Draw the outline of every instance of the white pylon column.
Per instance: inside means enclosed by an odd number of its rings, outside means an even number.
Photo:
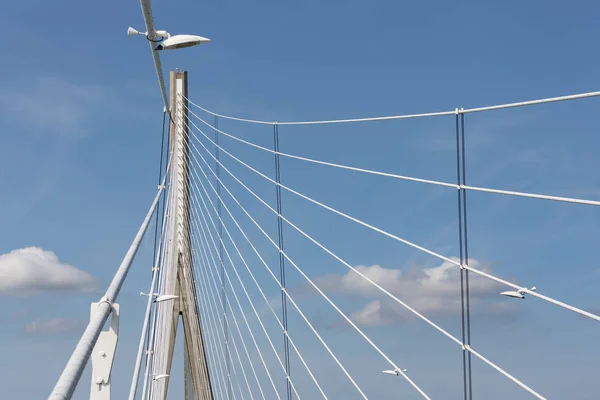
[[[185,104],[187,96],[187,71],[171,71],[170,76],[171,96],[170,151],[173,157],[170,181],[170,211],[172,216],[170,225],[167,229],[168,234],[166,242],[165,262],[162,268],[162,294],[173,294],[177,296],[175,300],[158,304],[158,323],[156,327],[158,334],[154,350],[154,363],[152,371],[153,376],[167,376],[163,379],[152,381],[151,400],[164,400],[167,393],[179,316],[182,317],[185,344],[184,348],[187,353],[184,358],[186,374],[191,376],[191,382],[185,382],[189,389],[193,384],[194,400],[212,400],[212,393],[201,325],[192,265],[190,223],[189,151],[188,145],[189,141],[187,126],[187,108]]]

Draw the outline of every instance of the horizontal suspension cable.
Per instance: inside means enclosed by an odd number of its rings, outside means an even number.
[[[285,217],[281,215],[282,220],[283,220],[312,242],[325,251],[344,265],[356,273],[396,302],[404,307],[422,320],[477,357],[483,360],[483,356],[476,352],[470,347],[464,346],[460,340],[452,335],[436,324],[385,289],[316,240],[299,228]],[[539,399],[545,400],[545,398],[510,374],[488,360],[486,358],[485,361],[494,366],[495,369],[500,372],[506,377],[520,386]],[[221,167],[244,188],[274,213],[278,215],[276,211],[238,178],[220,163]],[[221,180],[222,187],[225,188],[229,195],[234,197]],[[292,265],[295,265],[291,259],[282,251],[284,255]],[[463,268],[468,268],[477,274],[481,272],[466,266]],[[198,154],[203,160],[206,165],[209,166],[200,153]],[[216,173],[209,167],[210,172],[216,177]],[[213,155],[209,151],[208,155]],[[199,141],[202,146],[204,145]]]
[[[279,125],[314,125],[325,124],[348,123],[394,120],[452,115],[459,113],[471,113],[528,106],[580,99],[589,98],[600,96],[600,91],[584,93],[526,101],[465,109],[456,109],[451,111],[447,111],[400,115],[375,117],[327,120],[301,121],[278,122],[248,119],[219,114],[200,106],[184,96],[183,97],[191,104],[201,110],[211,115],[221,118],[243,122],[268,125],[273,125],[277,123]]]
[[[249,165],[218,145],[190,120],[193,126],[208,140],[226,154],[245,167],[263,178],[295,195],[334,213],[402,243],[433,256],[439,259],[450,263],[462,269],[466,269],[474,273],[510,287],[517,290],[522,290],[528,294],[592,319],[600,321],[600,316],[594,314],[549,297],[510,282],[467,265],[462,265],[458,262],[452,259],[379,228],[349,215],[279,183]],[[190,133],[206,151],[207,149],[201,141],[190,128]],[[226,170],[230,175],[234,176],[223,164],[208,152],[222,168]],[[273,213],[277,214],[276,210],[265,203]],[[286,220],[290,225],[295,226],[292,224]]]
[[[545,98],[534,100],[510,103],[503,104],[490,106],[479,107],[467,109],[463,109],[459,110],[459,113],[471,113],[503,109],[513,108],[534,105],[544,104],[558,102],[581,99],[590,98],[600,96],[600,91],[595,91],[593,92],[589,92],[555,97]]]
[[[402,115],[364,118],[330,120],[308,121],[284,122],[265,121],[241,118],[218,114],[200,106],[184,96],[183,97],[191,104],[201,110],[216,117],[232,120],[243,122],[267,125],[272,125],[276,124],[281,125],[309,125],[326,124],[343,123],[362,122],[377,121],[392,120],[405,119],[429,117],[449,115],[454,115],[456,111],[433,112],[429,113]]]

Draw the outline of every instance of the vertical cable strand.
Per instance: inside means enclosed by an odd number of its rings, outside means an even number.
[[[465,272],[462,266],[464,261],[463,248],[462,206],[461,171],[461,157],[460,153],[461,149],[460,137],[459,115],[457,110],[455,121],[456,128],[455,132],[456,140],[456,159],[457,181],[458,189],[457,193],[458,213],[458,227],[459,249],[459,260],[461,265],[460,272],[460,286],[461,308],[461,328],[462,342],[463,346],[466,344],[465,319],[465,291],[464,276]],[[463,372],[463,386],[464,400],[468,400],[467,365],[467,350],[463,347],[462,356]]]
[[[463,241],[465,262],[468,266],[469,260],[468,252],[467,227],[467,191],[462,189],[462,202],[463,210],[462,214],[463,218]],[[469,280],[469,271],[465,269],[466,299],[466,330],[467,344],[471,346],[471,332],[470,309]],[[461,112],[461,127],[462,157],[462,184],[466,186],[466,162],[465,139],[465,130],[464,113]],[[469,397],[470,400],[473,398],[472,389],[472,379],[471,356],[471,352],[468,352],[467,358],[468,364]]]
[[[278,221],[278,235],[280,272],[281,292],[282,320],[284,331],[283,337],[284,341],[284,352],[286,379],[287,400],[292,400],[292,394],[290,382],[290,371],[289,348],[288,328],[287,307],[287,298],[285,292],[286,288],[285,279],[285,259],[283,253],[283,224],[281,216],[282,214],[281,187],[280,188],[281,177],[280,173],[281,169],[280,165],[279,144],[278,124],[276,122],[273,128],[274,138],[275,172],[277,185],[276,190]]]
[[[219,218],[218,233],[220,241],[219,246],[219,257],[221,281],[221,297],[223,312],[223,328],[225,343],[227,382],[227,395],[230,400],[232,396],[230,354],[229,354],[227,313],[226,302],[226,295],[224,281],[224,264],[222,234],[221,211],[220,182],[220,172],[219,159],[220,153],[218,145],[219,135],[217,130],[218,128],[218,117],[215,115],[214,124],[214,134],[216,146],[215,145],[216,167],[216,176],[217,180],[216,184],[217,188],[217,210]]]

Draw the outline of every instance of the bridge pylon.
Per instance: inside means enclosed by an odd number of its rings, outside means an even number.
[[[189,134],[187,123],[187,71],[170,71],[170,93],[171,115],[169,143],[169,153],[172,158],[169,180],[169,204],[170,222],[167,227],[165,259],[162,265],[162,294],[173,294],[178,297],[173,301],[157,303],[158,313],[157,328],[160,333],[157,337],[152,375],[165,377],[151,380],[151,400],[165,400],[167,393],[176,337],[180,316],[183,323],[184,345],[185,399],[212,400],[213,397],[197,298],[191,247],[190,218]]]

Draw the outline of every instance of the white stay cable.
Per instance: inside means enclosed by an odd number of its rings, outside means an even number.
[[[327,120],[309,121],[277,122],[277,125],[312,125],[325,124],[348,123],[379,121],[405,119],[429,117],[449,115],[454,115],[456,111],[433,112],[429,113],[401,115],[391,116],[375,117],[348,119]],[[208,110],[200,106],[186,98],[189,103],[207,113],[221,118],[251,123],[269,125],[274,125],[276,122],[272,122],[266,121],[247,119],[218,114]]]
[[[225,399],[226,397],[224,387],[223,385],[227,386],[223,364],[222,365],[223,359],[218,353],[218,348],[216,342],[219,339],[215,339],[215,331],[218,331],[218,326],[214,320],[212,303],[207,300],[208,295],[205,295],[204,290],[199,290],[203,299],[202,304],[203,313],[204,318],[203,319],[205,326],[204,332],[206,333],[208,348],[207,354],[210,354],[212,362],[214,375],[213,379],[217,384],[213,386],[219,387],[220,398]],[[194,249],[192,251],[193,256],[196,260],[195,264],[200,263],[205,264],[205,261],[200,258]],[[196,241],[193,234],[191,237],[192,242]],[[200,275],[197,280],[201,281]]]
[[[242,306],[241,308],[241,303],[237,302],[240,312],[248,330],[253,341],[258,354],[265,369],[267,375],[275,393],[278,399],[282,399],[281,398],[278,391],[265,360],[262,353],[261,348],[258,344],[255,337],[252,329],[246,317]],[[208,239],[206,239],[208,250],[204,249],[205,254],[206,253],[210,252],[210,255],[214,263],[215,258],[212,249],[208,243]],[[196,224],[196,229],[200,232],[202,232],[203,236],[207,236],[201,223]],[[209,269],[211,275],[213,270]],[[263,331],[266,335],[266,331],[264,328]],[[234,293],[234,297],[236,297],[235,292]],[[277,352],[274,350],[275,354]]]
[[[280,399],[280,397],[268,367],[267,366],[259,346],[256,340],[251,327],[244,314],[240,304],[238,303],[242,312],[242,316],[258,353],[266,373],[278,399]],[[201,224],[194,219],[193,218],[192,223],[198,235],[202,234],[205,239],[205,241],[200,240],[200,242],[205,259],[208,260],[209,256],[209,252],[214,265],[218,265],[216,259],[208,242],[207,236]],[[243,339],[243,335],[239,331],[239,325],[237,328],[245,348],[253,370],[254,368]],[[211,277],[213,273],[211,268],[209,268],[210,262],[206,260],[206,266],[211,274]],[[259,382],[258,382],[259,388],[264,399],[264,393],[262,387]],[[200,220],[200,216],[195,208],[193,210],[197,216],[198,221]],[[194,204],[199,208],[199,204],[193,195],[192,200],[196,200]],[[237,323],[237,319],[235,318],[235,314],[232,314],[236,323]],[[253,373],[258,381],[258,379],[255,372]],[[204,242],[206,242],[206,247],[204,246]]]
[[[205,269],[210,269],[205,267],[209,265],[207,262],[203,262],[204,268],[197,268],[198,279],[201,283],[202,287],[202,292],[208,296],[209,289],[214,301],[215,295],[212,286],[208,284],[208,274]],[[240,336],[239,337],[244,349],[252,371],[254,375],[257,384],[260,390],[263,400],[265,399],[260,382],[256,373],[253,363],[243,339],[235,314],[232,314],[237,331]],[[253,393],[246,375],[244,366],[238,351],[235,339],[232,334],[232,341],[236,350],[237,357],[243,374],[250,397],[254,399]]]
[[[235,327],[244,349],[247,358],[263,400],[266,399],[262,385],[259,379],[247,346],[246,344],[237,319],[235,313],[231,313],[233,318]],[[209,271],[213,280],[213,283],[217,284],[211,268],[207,268],[202,270],[203,275],[201,276],[206,276],[206,280],[208,281],[208,274],[207,269]],[[207,260],[208,258],[208,254],[203,242],[200,242],[202,246],[202,253]],[[199,233],[200,231],[197,223],[194,221],[195,228]],[[226,298],[227,304],[230,308],[232,308],[228,298]],[[268,368],[264,365],[267,375],[270,375]],[[207,285],[213,294],[212,289],[213,286]],[[260,352],[260,348],[257,344],[257,351]],[[207,261],[205,265],[207,266],[211,264]],[[251,330],[251,329],[248,324],[248,329]],[[200,239],[196,239],[197,241]]]
[[[328,166],[375,175],[429,184],[454,188],[458,188],[457,184],[419,178],[401,175],[374,170],[361,168],[340,164],[333,163],[315,159],[290,154],[282,152],[277,152],[274,150],[240,138],[217,128],[207,122],[197,115],[190,109],[183,104],[187,111],[208,127],[225,136],[237,141],[258,149],[274,154],[278,154],[281,156],[317,164]],[[190,121],[193,126],[200,130],[191,119]]]
[[[198,279],[202,286],[201,292],[203,296],[205,302],[207,306],[210,305],[209,311],[210,317],[213,321],[213,322],[216,327],[216,315],[219,315],[219,308],[216,303],[214,292],[210,286],[210,296],[204,284],[204,280],[199,272],[201,268],[197,267],[196,270],[198,274]],[[235,341],[232,336],[232,342],[239,361],[240,368],[247,383],[248,383],[245,372],[238,351]],[[240,393],[242,400],[244,397],[243,393],[239,385],[239,380],[240,379],[236,379],[238,383],[238,389]],[[204,268],[209,268],[209,263],[205,258],[202,263],[206,267]],[[253,398],[250,388],[248,384],[248,388],[251,398]],[[237,373],[235,368],[234,370],[234,374],[237,378]],[[196,243],[198,243],[198,239],[196,237]],[[225,354],[222,351],[221,355]],[[192,237],[192,241],[195,239]]]
[[[298,266],[285,252],[281,250],[278,246],[248,212],[239,202],[226,186],[221,182],[222,186],[244,212],[261,231],[265,235],[272,245],[280,251],[292,265],[318,292],[321,296],[325,298],[329,303],[377,352],[385,358],[387,362],[405,378],[424,398],[429,399],[429,397],[406,375],[404,371],[385,354],[356,324],[317,286]],[[332,357],[355,386],[360,393],[364,395],[362,391],[355,382],[322,338],[287,291],[283,292],[321,342],[328,351]],[[279,282],[262,257],[258,252],[224,202],[222,201],[226,211],[240,230],[255,252],[276,282]],[[216,189],[212,185],[202,167],[198,165],[214,192],[216,193]],[[208,167],[208,165],[200,153],[199,155]],[[204,190],[208,198],[208,194],[203,186]]]
[[[470,113],[519,107],[580,99],[595,97],[600,96],[600,91],[591,92],[526,101],[513,103],[509,103],[491,106],[480,107],[468,109],[461,109],[461,113]],[[286,122],[278,122],[279,125],[311,125],[320,124],[343,123],[366,122],[372,121],[391,120],[426,117],[449,115],[455,114],[457,111],[446,111],[444,112],[437,112],[378,117],[331,120]],[[275,122],[247,119],[218,114],[202,107],[185,98],[189,103],[207,113],[221,118],[251,123],[271,125],[275,125]]]
[[[591,313],[544,295],[536,291],[532,291],[526,288],[472,267],[468,265],[462,265],[458,262],[452,259],[386,231],[349,215],[279,183],[246,163],[218,145],[212,140],[190,120],[193,126],[207,139],[224,153],[248,169],[272,183],[279,186],[291,193],[325,209],[388,237],[440,259],[458,267],[469,271],[517,290],[520,290],[530,295],[595,320],[600,321],[600,316]],[[217,163],[232,176],[234,175],[217,159],[209,151],[199,138],[190,129],[190,135],[194,137],[198,142]],[[311,239],[301,230],[284,217],[281,218],[308,238]],[[272,208],[266,202],[262,202],[273,212],[277,215],[277,211]]]
[[[238,321],[234,314],[232,314],[237,331],[252,371],[263,400],[265,400],[265,397],[263,389],[255,369],[254,364],[250,355],[243,336],[239,327]],[[208,258],[208,254],[203,241],[196,236],[192,236],[193,241],[195,238],[195,243],[197,247],[203,256],[202,264],[206,267],[201,270],[207,274],[204,269],[208,269],[212,276],[212,270],[213,269],[209,268],[211,264]],[[245,370],[242,365],[242,371],[251,397],[254,398],[252,394],[248,380],[245,373]],[[196,220],[192,220],[192,224],[196,230],[198,236],[200,235],[198,227]],[[198,277],[204,276],[200,271],[200,270],[196,264],[195,266]],[[207,284],[213,296],[213,303],[216,296],[213,291],[213,287]],[[236,349],[236,352],[241,366],[242,362],[239,356],[239,354]],[[225,298],[230,308],[231,308],[228,298]],[[196,215],[199,220],[199,216],[196,211]],[[201,246],[197,246],[199,242]],[[206,287],[202,291],[206,291]],[[213,277],[213,282],[216,284]],[[235,341],[234,342],[234,346],[236,346]],[[202,279],[199,280],[202,282]],[[211,255],[212,258],[212,252]],[[222,304],[221,307],[222,310]]]
[[[316,378],[306,362],[287,331],[285,331],[284,326],[279,317],[271,305],[262,288],[256,279],[249,266],[235,242],[228,229],[224,221],[218,215],[216,208],[199,176],[198,181],[217,216],[230,240],[252,279],[283,332],[288,338],[291,345],[323,397],[327,398]],[[279,280],[275,276],[262,257],[256,250],[254,245],[249,240],[249,243],[263,263],[271,275],[281,288]],[[234,268],[235,274],[245,293],[247,293],[245,286],[237,270]],[[237,222],[227,207],[222,201],[221,197],[217,195],[219,200],[228,213],[239,228]],[[198,193],[208,215],[210,216],[210,212],[202,194]],[[244,231],[240,229],[247,241],[248,239]],[[214,220],[210,219],[214,227]],[[207,177],[203,170],[204,177]],[[303,313],[299,310],[301,314]]]
[[[220,326],[217,322],[215,315],[219,315],[219,308],[216,304],[216,300],[212,297],[209,299],[213,300],[214,309],[210,307],[208,308],[210,312],[210,316],[213,320],[213,325],[214,329],[213,334],[213,341],[218,342],[220,351],[220,360],[225,360],[225,352],[223,347],[224,335],[223,330],[217,328]],[[193,208],[191,203],[189,194],[186,192],[184,196],[190,207],[190,217],[192,217]],[[239,381],[236,370],[234,368],[233,373],[236,379],[240,393],[243,399],[243,394],[239,385]],[[231,377],[225,371],[224,374],[227,378],[227,382],[231,383]],[[234,399],[236,399],[235,391],[231,391]],[[222,369],[224,364],[220,363]],[[224,322],[228,324],[228,319]],[[208,307],[210,303],[206,305]],[[227,384],[224,385],[227,387]]]
[[[321,165],[374,175],[422,183],[439,186],[504,195],[511,196],[546,200],[576,204],[596,206],[600,206],[600,201],[570,197],[560,196],[514,191],[457,184],[408,176],[339,164],[281,152],[275,152],[275,150],[261,146],[249,141],[242,139],[217,128],[204,120],[196,114],[184,104],[189,113],[191,114],[208,127],[225,136],[237,141],[261,150],[289,158]],[[190,122],[199,130],[200,130],[191,120]]]
[[[255,306],[249,295],[245,290],[245,286],[242,286],[257,319],[280,365],[285,374],[285,367],[271,339]],[[235,265],[228,251],[226,246],[223,246],[224,250],[228,260],[235,270]],[[286,378],[289,382],[297,397],[300,398],[296,388],[290,376],[286,376]],[[234,289],[233,291],[234,297],[242,315],[245,314]],[[206,218],[202,209],[200,208],[199,210],[202,216],[206,229],[210,231],[207,219]],[[230,285],[233,289],[233,285],[226,269],[224,269],[225,275]],[[217,252],[218,247],[211,234],[210,236],[215,250]],[[209,236],[205,233],[203,225],[201,225],[202,232],[205,236]],[[212,217],[209,215],[212,222]]]
[[[208,259],[208,255],[205,254],[204,243],[199,233],[196,233],[196,235],[192,235],[192,239],[198,249],[195,250],[197,258],[202,260],[202,268],[198,267],[199,270],[203,271],[211,268],[211,264]],[[222,392],[223,399],[227,398],[226,393],[227,385],[225,375],[226,375],[224,363],[224,358],[220,355],[217,354],[218,347],[215,342],[213,350],[213,357],[218,358],[223,387]],[[219,313],[214,293],[211,291],[210,295],[204,289],[205,295],[207,299],[211,299],[212,295],[212,302],[205,300],[206,308],[211,310],[210,312],[218,315]],[[216,317],[211,315],[210,317],[215,330],[213,331],[218,332],[220,324],[216,321]],[[197,275],[204,286],[204,283],[201,278],[202,274]],[[190,226],[191,227],[196,223],[192,219]],[[221,340],[217,338],[218,339],[213,339],[213,344],[215,340]],[[207,314],[207,320],[210,315]],[[212,334],[216,337],[215,333]]]
[[[234,350],[239,361],[240,368],[252,399],[253,397],[245,371],[245,369],[243,366],[237,345],[233,337],[231,341],[234,346]],[[211,288],[211,292],[213,296],[208,298],[213,302],[215,311],[214,315],[218,315],[220,310],[223,311],[222,304],[220,308],[216,304],[216,297],[212,291],[212,286]],[[240,385],[240,381],[235,368],[233,371],[240,394],[243,400],[244,396]],[[189,191],[185,193],[185,197],[190,207],[190,211],[193,212],[194,210],[192,206],[191,198]],[[195,273],[200,277],[200,271],[198,265],[194,264]],[[210,268],[210,264],[207,258],[203,261],[203,265],[207,268]],[[229,320],[226,320],[228,330],[229,328]],[[190,239],[193,243],[193,233]],[[213,320],[215,318],[213,315]],[[191,230],[191,224],[190,227]]]
[[[215,380],[218,386],[222,400],[226,398],[227,379],[225,370],[222,343],[220,336],[218,335],[220,324],[216,322],[215,314],[218,314],[216,307],[204,297],[203,298],[204,317],[203,320],[206,326],[207,337],[209,340],[209,347],[213,362],[212,362],[215,372]],[[199,250],[192,246],[192,257],[195,258],[194,268],[199,268],[198,263],[206,266],[206,262],[202,257],[198,255]],[[193,243],[197,243],[197,240],[192,231],[190,238]],[[217,342],[221,345],[220,354]],[[201,294],[204,296],[204,291],[200,290]],[[191,207],[189,211],[193,211]],[[208,294],[205,296],[208,298]]]
[[[295,225],[281,214],[282,219],[308,239],[339,261],[347,267],[358,274],[389,297],[407,309],[434,328],[462,347],[462,342],[439,326],[395,296],[368,277],[316,240]],[[546,399],[513,376],[479,354],[468,346],[465,346],[466,349],[496,370],[535,396],[539,399]],[[278,215],[276,211],[253,191],[249,188],[225,167],[219,162],[222,168],[231,176],[243,187],[275,214]],[[232,197],[234,197],[222,182],[220,183]],[[294,264],[284,252],[281,253],[288,259],[293,266]],[[217,175],[209,167],[213,175]],[[200,153],[199,155],[208,166]]]

